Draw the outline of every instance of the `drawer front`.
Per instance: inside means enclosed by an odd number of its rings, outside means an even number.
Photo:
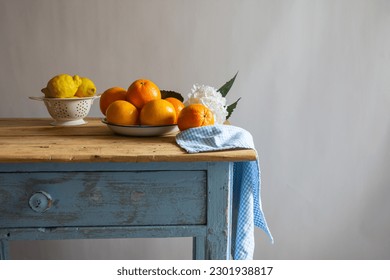
[[[193,225],[206,223],[207,184],[205,171],[148,171],[136,172],[64,172],[22,173],[0,173],[0,228],[23,227],[96,226],[163,225]]]

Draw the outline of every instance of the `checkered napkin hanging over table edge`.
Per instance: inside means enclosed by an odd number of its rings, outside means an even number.
[[[241,128],[230,125],[214,125],[188,129],[177,134],[176,139],[177,144],[189,153],[194,153],[242,148],[255,149],[257,158],[256,161],[235,162],[233,166],[233,225],[232,248],[232,255],[235,260],[248,260],[253,259],[254,247],[254,226],[258,227],[265,232],[273,244],[273,238],[268,227],[262,210],[261,199],[261,179],[259,162],[252,135],[247,131]]]

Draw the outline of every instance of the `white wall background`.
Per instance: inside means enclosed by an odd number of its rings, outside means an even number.
[[[242,100],[232,118],[232,122],[249,130],[253,135],[260,155],[263,187],[263,207],[276,244],[271,245],[263,232],[256,230],[256,259],[390,259],[390,253],[390,171],[390,0],[309,0],[305,1],[209,0],[0,0],[0,117],[49,117],[42,103],[30,100],[27,96],[39,96],[48,79],[59,73],[79,74],[95,80],[99,93],[112,86],[126,87],[137,78],[146,77],[156,82],[161,88],[175,90],[187,94],[194,82],[219,87],[239,70],[239,75],[228,97],[230,102],[241,96]],[[139,259],[190,258],[191,239],[161,239],[12,242],[11,253],[12,258],[53,259]],[[101,117],[96,104],[90,116]]]

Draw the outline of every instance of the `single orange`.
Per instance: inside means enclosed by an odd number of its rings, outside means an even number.
[[[158,100],[153,100],[145,104],[141,110],[140,115],[140,124],[143,125],[157,126],[162,125],[171,125],[176,123],[176,112],[174,106],[169,102],[163,99],[156,99]]]
[[[180,132],[189,128],[198,127],[209,125],[214,125],[214,116],[212,112],[205,105],[201,104],[192,104],[183,108],[180,113],[177,122]]]
[[[126,100],[126,95],[127,91],[123,88],[119,87],[112,87],[103,92],[103,93],[100,98],[99,105],[100,105],[100,109],[104,116],[105,114],[106,116],[106,111],[109,105],[113,102],[117,100]]]
[[[174,107],[176,112],[176,116],[178,117],[181,111],[185,106],[179,99],[173,97],[169,97],[165,99],[167,101],[171,103]],[[177,120],[176,121],[177,123]]]
[[[116,100],[109,105],[106,111],[106,116],[107,122],[114,124],[121,125],[135,125],[139,122],[138,121],[139,114],[137,109],[134,105],[127,101],[123,100]]]
[[[126,99],[139,109],[141,109],[147,102],[158,99],[161,99],[161,94],[160,90],[156,84],[149,80],[145,79],[138,79],[131,84],[127,90]]]

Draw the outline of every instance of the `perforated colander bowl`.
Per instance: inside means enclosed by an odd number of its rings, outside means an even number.
[[[50,124],[57,126],[69,126],[85,124],[87,122],[83,119],[88,115],[94,100],[101,96],[94,96],[92,97],[70,98],[56,98],[34,97],[30,97],[30,99],[41,101],[43,101],[50,115],[55,121]]]

